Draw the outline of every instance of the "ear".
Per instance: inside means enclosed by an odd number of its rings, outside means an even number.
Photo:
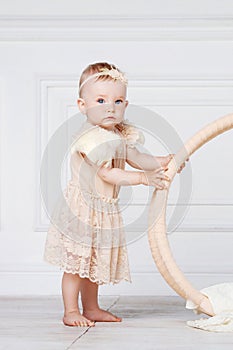
[[[125,108],[128,106],[129,102],[127,99],[125,102]]]
[[[80,98],[78,98],[77,101],[78,106],[81,113],[85,115],[86,113],[85,103],[84,99]]]

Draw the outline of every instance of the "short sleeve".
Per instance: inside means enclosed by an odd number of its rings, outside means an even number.
[[[107,167],[111,166],[112,160],[115,156],[117,148],[121,145],[121,137],[115,133],[111,131],[106,130],[98,126],[94,126],[94,127],[84,131],[84,132],[79,135],[77,135],[71,147],[71,155],[75,152],[79,152],[84,153],[89,160],[98,166],[102,166]]]
[[[131,148],[137,147],[135,146],[138,144],[139,144],[143,145],[145,142],[145,138],[143,132],[138,128],[134,125],[128,122],[124,122],[123,125],[122,131],[121,132],[125,140],[127,146]]]

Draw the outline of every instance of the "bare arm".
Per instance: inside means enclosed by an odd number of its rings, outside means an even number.
[[[167,167],[167,165],[171,159],[171,155],[164,157],[156,157],[156,156],[145,153],[141,153],[136,147],[132,148],[128,147],[127,150],[127,163],[131,166],[137,169],[144,170],[148,171],[155,170],[161,167],[161,166],[165,168]]]
[[[98,175],[105,181],[111,184],[115,184],[120,186],[125,185],[125,186],[136,185],[140,184],[154,186],[158,189],[162,189],[167,188],[163,180],[170,181],[169,177],[164,174],[164,170],[161,167],[155,170],[146,172],[140,171],[128,171],[118,168],[110,168],[100,167],[98,170]]]
[[[98,171],[98,175],[105,181],[111,184],[122,185],[137,185],[142,184],[145,182],[144,177],[144,173],[140,171],[128,171],[118,168],[110,168],[101,167]]]

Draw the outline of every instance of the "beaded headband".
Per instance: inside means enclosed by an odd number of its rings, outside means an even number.
[[[126,85],[127,85],[128,82],[126,78],[123,73],[112,67],[110,68],[112,69],[104,68],[100,69],[100,71],[96,73],[91,75],[85,79],[82,83],[79,88],[79,92],[80,92],[84,84],[90,80],[90,79],[95,78],[101,76],[110,76],[115,82],[115,80],[119,80]]]

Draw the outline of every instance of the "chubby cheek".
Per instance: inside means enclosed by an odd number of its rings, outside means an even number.
[[[94,106],[93,107],[88,109],[87,111],[87,115],[92,118],[95,117],[102,116],[105,112],[104,108],[101,108],[99,105],[98,107]]]
[[[125,108],[123,107],[118,107],[120,108],[116,108],[116,114],[119,116],[124,116],[125,110]]]

